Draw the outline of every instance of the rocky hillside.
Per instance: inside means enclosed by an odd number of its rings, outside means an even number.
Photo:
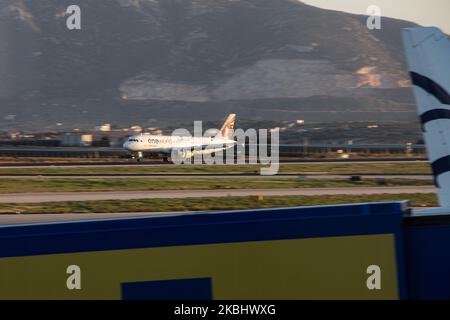
[[[106,122],[122,125],[137,123],[145,125],[186,122],[196,118],[213,119],[222,117],[229,111],[237,112],[243,117],[256,119],[285,120],[303,118],[312,121],[343,121],[350,120],[409,121],[415,117],[402,52],[400,29],[412,23],[384,18],[382,31],[368,31],[364,17],[312,7],[294,0],[0,0],[0,124],[5,128],[50,128],[60,122],[62,126],[87,128],[97,123]],[[80,5],[82,12],[82,30],[67,30],[65,10],[71,4]]]

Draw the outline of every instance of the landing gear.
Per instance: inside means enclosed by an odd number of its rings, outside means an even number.
[[[136,152],[138,153],[133,153],[132,155],[132,159],[136,159],[137,162],[141,162],[141,161],[144,157],[143,152]]]

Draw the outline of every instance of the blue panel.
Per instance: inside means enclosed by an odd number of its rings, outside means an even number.
[[[406,202],[393,202],[391,203],[380,203],[288,208],[280,208],[222,212],[183,214],[137,218],[102,220],[18,226],[8,226],[0,227],[0,257],[28,256],[33,255],[80,252],[191,245],[204,244],[245,242],[366,235],[393,234],[395,238],[399,294],[401,299],[406,298],[403,249],[402,219],[407,207]],[[150,300],[154,284],[147,287],[140,284],[124,293],[128,297],[132,297],[134,293],[138,296],[148,291]],[[168,294],[175,293],[169,286],[167,290]]]
[[[170,216],[118,219],[99,221],[71,222],[35,225],[0,227],[0,257],[24,256],[31,255],[93,251],[170,246],[190,245],[210,243],[225,243],[323,237],[380,234],[394,233],[401,240],[400,234],[404,203],[383,203],[271,209],[210,213],[201,213]]]
[[[94,251],[203,244],[208,243],[227,243],[253,241],[363,235],[393,233],[397,235],[401,228],[404,203],[376,203],[370,204],[270,209],[212,213],[202,213],[167,216],[79,222],[71,222],[37,225],[0,227],[0,257],[22,256],[44,254]]]
[[[448,217],[443,221],[442,217],[438,218],[433,222],[428,218],[417,218],[408,218],[408,222],[404,232],[405,238],[406,273],[407,273],[408,295],[408,299],[429,299],[450,300],[450,222]]]
[[[212,291],[211,278],[199,278],[197,279],[180,279],[174,280],[152,281],[128,283],[124,283],[121,285],[122,289],[122,299],[127,300],[212,300]]]

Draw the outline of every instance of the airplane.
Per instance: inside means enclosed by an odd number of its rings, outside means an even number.
[[[416,102],[417,108],[421,123],[429,160],[431,164],[439,202],[441,208],[447,208],[443,211],[448,213],[450,208],[450,42],[448,36],[436,27],[419,27],[415,28],[407,28],[402,31],[404,45]],[[429,214],[436,213],[435,209],[429,209]]]
[[[123,148],[131,152],[131,156],[139,162],[144,157],[144,153],[161,157],[165,163],[171,161],[171,155],[175,154],[179,157],[185,159],[191,159],[196,154],[210,154],[226,150],[235,146],[237,142],[233,138],[234,130],[234,126],[236,119],[236,114],[230,114],[216,136],[208,137],[176,136],[177,135],[165,136],[152,135],[144,133],[132,136],[127,139],[123,145]]]

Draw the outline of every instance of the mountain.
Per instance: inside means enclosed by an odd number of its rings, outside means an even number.
[[[289,120],[302,118],[311,121],[415,121],[414,108],[404,61],[400,33],[400,28],[415,26],[409,22],[383,18],[381,30],[370,31],[366,27],[365,17],[313,7],[294,0],[0,0],[0,124],[4,128],[39,130],[53,128],[57,122],[68,128],[88,128],[106,122],[124,126],[136,123],[146,126],[182,123],[196,119],[217,119],[232,111],[245,118],[257,120]],[[73,3],[81,8],[81,30],[67,30],[65,9]]]

